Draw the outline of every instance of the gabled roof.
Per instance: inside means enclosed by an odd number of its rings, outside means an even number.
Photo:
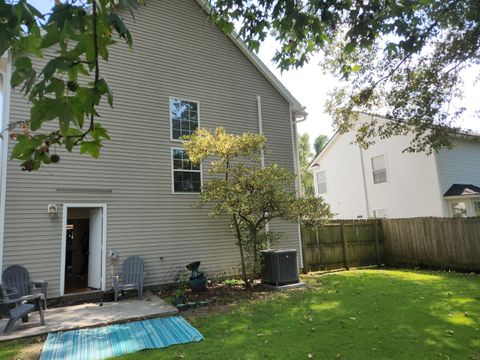
[[[304,112],[304,108],[301,104],[289,91],[275,76],[261,60],[252,52],[248,48],[235,31],[226,35],[252,63],[257,69],[288,102],[291,106],[292,113]],[[209,0],[195,0],[207,14],[210,14],[213,10],[210,4]]]
[[[445,192],[444,197],[455,196],[467,196],[472,195],[476,196],[480,195],[480,187],[470,184],[454,184]]]
[[[311,162],[308,168],[311,170],[317,161],[318,162],[321,156],[335,141],[341,134],[339,131],[336,131],[334,135],[331,137],[327,143]],[[462,130],[462,131],[455,133],[452,130],[452,137],[456,137],[461,138],[468,140],[480,139],[480,133],[470,130]],[[394,119],[381,115],[359,111],[358,114],[362,114],[368,116],[380,118],[391,121],[395,121],[399,119]]]
[[[338,130],[337,130],[333,136],[331,137],[320,151],[310,163],[308,167],[309,170],[313,169],[313,168],[315,164],[320,158],[323,153],[330,147],[331,147],[335,140],[339,137],[340,133]]]

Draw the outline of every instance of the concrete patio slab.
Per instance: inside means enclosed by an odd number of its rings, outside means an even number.
[[[104,326],[109,324],[127,322],[158,317],[176,315],[178,312],[177,308],[167,303],[155,295],[147,296],[142,300],[138,299],[127,299],[114,303],[91,303],[66,307],[49,309],[44,312],[46,325],[41,327],[38,313],[32,313],[29,317],[29,323],[23,323],[19,320],[11,334],[4,334],[3,330],[8,320],[4,319],[0,320],[0,341],[10,340],[42,335],[51,332],[65,331],[82,328]]]

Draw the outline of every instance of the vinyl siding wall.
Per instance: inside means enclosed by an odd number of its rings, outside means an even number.
[[[472,184],[480,187],[480,141],[478,141],[473,140],[458,140],[457,147],[450,150],[446,149],[440,150],[436,155],[438,174],[440,182],[440,188],[441,196],[454,184]],[[448,204],[443,200],[443,210],[445,216],[449,216]]]
[[[221,126],[232,132],[258,132],[256,95],[262,96],[263,126],[268,142],[265,157],[267,163],[274,162],[293,170],[294,166],[289,108],[289,104],[240,52],[238,48],[208,21],[205,13],[194,0],[150,0],[136,14],[136,23],[126,16],[134,39],[133,52],[121,42],[112,49],[108,65],[102,65],[101,73],[108,81],[114,92],[114,110],[104,105],[100,110],[100,120],[109,131],[112,141],[106,141],[99,159],[65,153],[59,149],[61,162],[32,173],[21,172],[18,162],[9,161],[8,166],[3,267],[16,263],[26,266],[34,278],[49,280],[49,297],[59,296],[60,283],[62,224],[62,204],[83,203],[108,204],[107,249],[117,250],[120,256],[115,268],[129,255],[139,255],[146,261],[146,286],[173,281],[175,268],[196,260],[202,261],[202,268],[231,271],[239,265],[238,251],[226,220],[208,218],[208,210],[191,207],[199,197],[194,194],[172,194],[171,149],[182,144],[170,140],[169,97],[174,96],[199,101],[201,127],[213,128]],[[284,232],[285,236],[280,246],[299,249],[298,224],[275,223],[272,229]],[[11,121],[23,120],[28,116],[29,106],[19,93],[11,93]],[[57,188],[105,189],[112,192],[59,192]],[[48,203],[59,204],[59,217],[51,219],[46,212]],[[107,261],[107,286],[110,278],[110,267]]]

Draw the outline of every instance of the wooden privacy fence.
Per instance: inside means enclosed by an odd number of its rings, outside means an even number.
[[[392,265],[405,265],[422,266],[449,269],[480,271],[480,218],[424,218],[402,219],[382,219],[383,230],[385,234],[385,263]]]
[[[302,248],[305,270],[331,269],[380,264],[393,265],[422,266],[438,268],[476,271],[480,271],[480,218],[413,218],[409,219],[389,219],[373,220],[337,221],[315,228],[302,227]]]
[[[310,271],[310,270],[333,269],[354,266],[362,266],[374,264],[381,264],[383,256],[383,235],[381,229],[380,222],[375,220],[365,220],[359,221],[345,221],[330,223],[316,227],[306,227],[302,226],[302,249],[304,265],[304,269]]]

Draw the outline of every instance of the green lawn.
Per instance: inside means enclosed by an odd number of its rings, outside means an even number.
[[[146,351],[117,358],[122,360],[165,359],[384,359],[480,359],[480,276],[436,272],[385,270],[361,270],[325,275],[305,276],[309,290],[273,294],[273,299],[245,303],[229,314],[196,318],[192,323],[202,332],[206,340],[202,342],[176,346],[167,349]],[[4,354],[4,346],[0,345],[0,355]]]

